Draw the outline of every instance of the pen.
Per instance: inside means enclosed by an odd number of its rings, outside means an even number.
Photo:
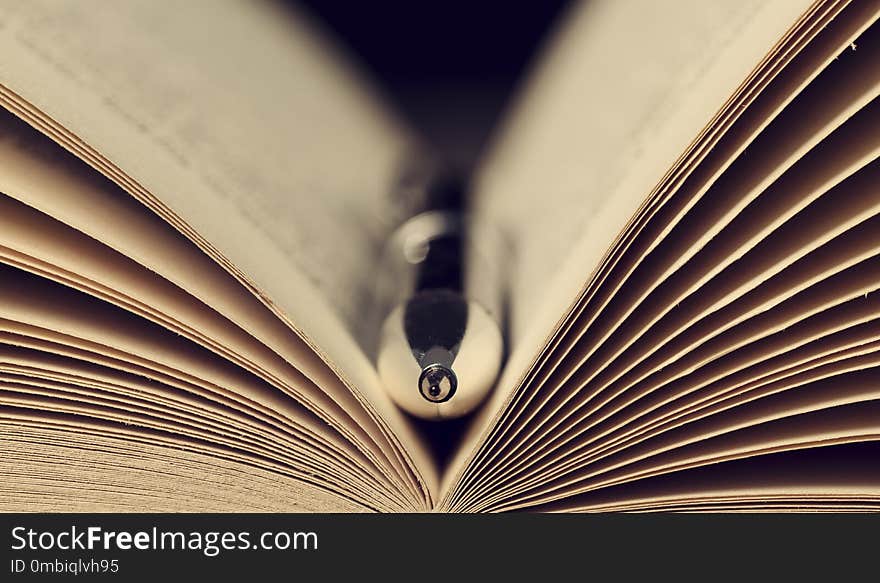
[[[464,222],[459,214],[449,210],[421,213],[404,224],[394,239],[393,254],[410,274],[398,270],[395,277],[402,299],[391,311],[383,323],[379,342],[378,369],[380,377],[393,400],[408,413],[427,419],[445,419],[466,415],[481,403],[492,388],[501,364],[503,343],[498,323],[483,304],[469,296],[464,261]]]

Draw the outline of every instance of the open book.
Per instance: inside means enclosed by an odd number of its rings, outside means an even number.
[[[417,141],[306,19],[265,3],[197,1],[174,4],[132,0],[95,5],[41,0],[3,6],[0,22],[0,510],[383,511],[870,509],[880,504],[880,94],[880,2],[835,0],[591,1],[571,11],[542,57],[473,183],[474,244],[483,224],[503,233],[507,356],[496,386],[446,458],[437,454],[423,428],[389,401],[370,354],[367,322],[378,252],[401,218],[396,180]]]

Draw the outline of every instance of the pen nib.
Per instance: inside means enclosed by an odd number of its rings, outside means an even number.
[[[441,403],[450,399],[453,395],[457,387],[457,378],[452,370],[440,364],[432,364],[422,370],[419,380],[419,388],[420,392],[425,399],[434,403]]]

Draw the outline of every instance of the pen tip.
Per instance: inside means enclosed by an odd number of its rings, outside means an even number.
[[[433,403],[441,403],[449,400],[454,394],[457,388],[457,378],[454,372],[450,369],[440,364],[431,364],[423,369],[420,375],[418,383],[420,394],[427,400]]]

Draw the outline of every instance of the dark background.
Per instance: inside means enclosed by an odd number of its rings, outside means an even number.
[[[339,42],[354,60],[366,70],[401,117],[458,171],[466,175],[476,162],[493,129],[536,53],[564,15],[570,3],[566,0],[496,1],[430,0],[358,2],[350,0],[288,0],[292,5],[303,9]]]

